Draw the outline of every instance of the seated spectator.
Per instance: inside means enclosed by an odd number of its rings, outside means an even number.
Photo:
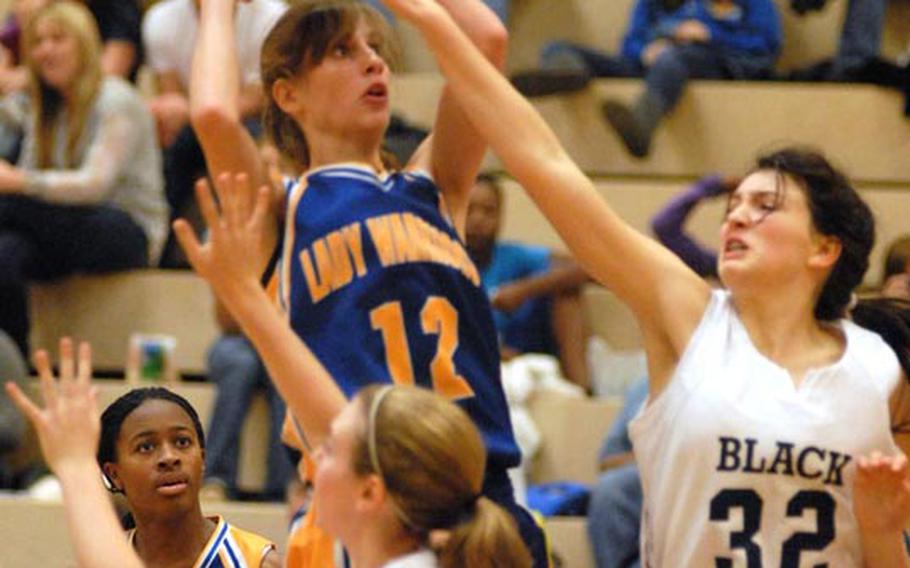
[[[96,21],[102,41],[101,67],[105,74],[117,76],[134,81],[141,60],[140,39],[141,10],[137,0],[84,0]],[[0,94],[4,95],[23,90],[27,87],[27,72],[19,54],[21,33],[34,14],[55,0],[14,0],[10,13],[0,27]]]
[[[882,296],[910,300],[910,235],[905,235],[891,242],[885,255],[881,288]]]
[[[713,175],[704,177],[669,202],[651,221],[652,231],[660,242],[684,261],[694,271],[704,278],[717,278],[717,252],[699,243],[685,231],[684,224],[697,205],[704,200],[723,195],[735,189],[739,180]]]
[[[47,4],[50,0],[15,0],[12,4],[4,22],[0,26],[0,95],[6,95],[10,93],[25,90],[28,83],[28,72],[23,63],[20,51],[21,37],[21,31],[35,13]]]
[[[142,13],[138,0],[81,0],[89,9],[96,20],[103,44],[101,66],[105,74],[117,76],[134,81],[139,66],[142,61],[141,30]]]
[[[527,96],[550,94],[584,87],[592,77],[645,77],[645,88],[631,107],[611,99],[602,104],[604,116],[633,156],[641,158],[649,155],[652,136],[660,120],[674,109],[690,79],[716,79],[741,80],[767,78],[772,72],[781,44],[780,22],[773,0],[636,0],[620,56],[613,56],[570,42],[562,41],[549,44],[543,49],[540,62],[543,71],[520,74],[514,78],[515,86]]]
[[[16,167],[0,161],[0,325],[26,355],[28,334],[27,281],[57,278],[77,272],[106,272],[142,267],[156,261],[166,233],[167,209],[163,198],[160,155],[155,145],[152,119],[135,89],[123,80],[101,74],[101,41],[91,15],[85,7],[75,2],[57,2],[38,12],[25,30],[24,49],[31,79],[24,124],[23,148]]]
[[[289,480],[294,476],[294,468],[281,444],[281,434],[286,408],[283,400],[270,380],[262,361],[252,345],[242,334],[236,323],[221,303],[216,301],[216,317],[223,334],[210,349],[208,356],[208,378],[217,385],[217,393],[211,414],[206,458],[204,498],[222,499],[226,497],[237,498],[237,474],[240,437],[253,397],[260,392],[265,394],[269,407],[270,423],[267,460],[267,474],[263,497],[268,500],[280,500],[284,498]]]
[[[592,491],[588,512],[587,530],[597,568],[636,568],[640,566],[639,551],[639,533],[643,500],[640,475],[632,453],[632,445],[628,432],[628,426],[648,397],[648,382],[642,379],[632,385],[627,393],[623,407],[604,442],[599,456],[602,474]]]
[[[198,24],[199,0],[162,0],[149,9],[142,24],[142,36],[147,64],[154,74],[157,94],[149,104],[156,123],[159,143],[165,149],[164,164],[167,197],[173,216],[177,216],[191,196],[195,180],[206,173],[205,159],[189,120],[189,79]],[[259,117],[263,100],[259,76],[260,50],[266,36],[286,8],[285,2],[278,0],[253,0],[237,3],[235,18],[238,62],[242,86],[236,109],[254,135],[260,131]],[[176,248],[169,243],[164,261],[167,266],[178,264],[175,260]]]
[[[833,81],[870,83],[902,90],[905,100],[904,114],[910,117],[910,66],[887,61],[880,57],[880,47],[886,20],[887,0],[847,0],[847,5],[837,49],[834,57],[791,72],[788,78],[799,81]],[[827,7],[827,0],[790,0],[792,10],[801,15]]]
[[[546,248],[496,240],[502,220],[502,190],[496,177],[481,174],[471,194],[466,225],[466,245],[469,255],[480,271],[483,285],[491,299],[502,351],[505,359],[523,353],[545,353],[557,356],[567,379],[590,391],[585,352],[587,333],[580,292],[588,277],[572,259],[555,254]]]
[[[15,490],[24,489],[35,476],[38,471],[37,464],[32,463],[26,447],[27,433],[27,425],[24,417],[17,411],[9,398],[0,396],[0,490]],[[25,362],[17,347],[5,333],[0,332],[0,377],[5,381],[10,381],[25,390],[29,375]]]
[[[511,0],[484,0],[484,2],[499,18],[502,22],[507,23],[508,21],[509,11]],[[391,13],[380,0],[363,0],[368,4],[382,13],[391,21],[393,17]]]

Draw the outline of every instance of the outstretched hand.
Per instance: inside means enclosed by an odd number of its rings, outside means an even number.
[[[39,375],[41,392],[44,405],[43,409],[31,401],[15,383],[6,382],[6,391],[21,413],[29,419],[37,433],[42,451],[48,465],[58,475],[71,466],[83,466],[87,463],[94,465],[100,436],[100,420],[96,400],[96,388],[91,385],[91,350],[88,343],[80,343],[78,351],[78,363],[74,361],[74,347],[71,339],[65,338],[60,341],[60,376],[58,382],[54,378],[48,353],[41,349],[34,355],[34,363]]]
[[[220,208],[216,203],[209,185],[204,179],[197,182],[196,189],[197,201],[208,229],[208,240],[204,243],[199,241],[188,223],[182,219],[175,220],[173,227],[178,241],[195,271],[210,284],[221,299],[229,304],[233,292],[250,284],[259,285],[261,259],[265,253],[265,224],[270,196],[269,187],[253,189],[247,175],[225,173],[218,176],[214,187]]]
[[[880,533],[900,533],[910,521],[910,469],[906,455],[886,456],[878,452],[873,452],[870,456],[857,458],[857,470],[854,486],[854,510],[860,527],[869,532]]]

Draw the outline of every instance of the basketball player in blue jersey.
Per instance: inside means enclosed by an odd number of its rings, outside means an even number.
[[[468,195],[486,147],[448,92],[441,94],[434,130],[404,169],[392,172],[379,147],[389,120],[388,32],[384,18],[367,6],[351,0],[325,0],[295,5],[278,21],[263,45],[261,75],[267,103],[263,122],[275,146],[305,172],[285,190],[280,202],[286,214],[280,268],[281,297],[291,326],[348,398],[372,381],[415,384],[432,389],[460,403],[482,431],[490,459],[483,492],[512,511],[539,566],[548,564],[541,532],[524,510],[516,506],[506,469],[520,462],[500,381],[497,343],[489,306],[476,271],[462,246]],[[233,22],[236,0],[207,0],[202,3],[190,91],[191,115],[211,172],[244,172],[254,188],[269,181],[254,143],[234,111],[239,96]],[[506,32],[498,18],[480,0],[442,0],[443,5],[489,59],[501,66],[505,56]],[[252,257],[263,265],[278,241],[275,223],[269,222]],[[311,446],[319,443],[328,416],[315,413],[315,433],[305,425],[311,416],[296,415]]]
[[[747,566],[863,566],[867,568],[910,566],[902,532],[910,519],[910,471],[901,449],[910,450],[910,389],[910,312],[907,305],[883,299],[851,301],[852,290],[862,281],[874,239],[874,216],[847,179],[816,152],[790,147],[760,158],[730,197],[722,228],[718,274],[727,289],[713,290],[673,254],[632,229],[609,208],[590,181],[572,161],[541,117],[481,56],[435,0],[385,0],[388,7],[422,33],[454,95],[506,167],[547,216],[584,267],[631,308],[641,329],[649,367],[649,401],[629,428],[643,483],[642,565],[658,567]]]

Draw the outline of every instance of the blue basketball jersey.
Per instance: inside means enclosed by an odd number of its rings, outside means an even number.
[[[498,469],[516,466],[520,460],[501,383],[497,337],[488,300],[477,271],[445,213],[440,192],[428,174],[401,171],[381,178],[365,166],[345,164],[311,170],[290,188],[281,267],[280,294],[292,326],[349,397],[368,384],[391,381],[427,387],[459,403],[469,413],[485,438],[490,465]]]

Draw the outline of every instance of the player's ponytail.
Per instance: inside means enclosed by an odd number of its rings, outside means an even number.
[[[861,299],[852,309],[850,313],[852,320],[859,325],[880,335],[895,352],[906,376],[910,377],[910,302],[902,299],[881,297]]]
[[[356,443],[354,450],[354,471],[359,475],[376,474],[381,478],[390,497],[390,504],[402,526],[437,551],[441,566],[502,567],[531,567],[531,558],[519,535],[514,521],[507,512],[481,494],[486,465],[486,451],[480,434],[469,417],[459,406],[425,389],[389,385],[364,387],[358,394],[366,426],[363,438]]]
[[[467,510],[463,512],[459,520],[449,531],[449,535],[442,539],[442,545],[436,548],[440,567],[445,568],[454,568],[466,566],[482,568],[511,567],[525,567],[531,565],[531,559],[526,547],[516,531],[514,519],[503,509],[488,498],[481,496],[470,504]]]
[[[894,350],[904,374],[905,379],[910,380],[910,302],[896,298],[877,297],[860,300],[850,311],[851,319],[857,324],[880,335],[889,346]],[[892,424],[892,429],[897,432],[910,432],[910,423]]]

